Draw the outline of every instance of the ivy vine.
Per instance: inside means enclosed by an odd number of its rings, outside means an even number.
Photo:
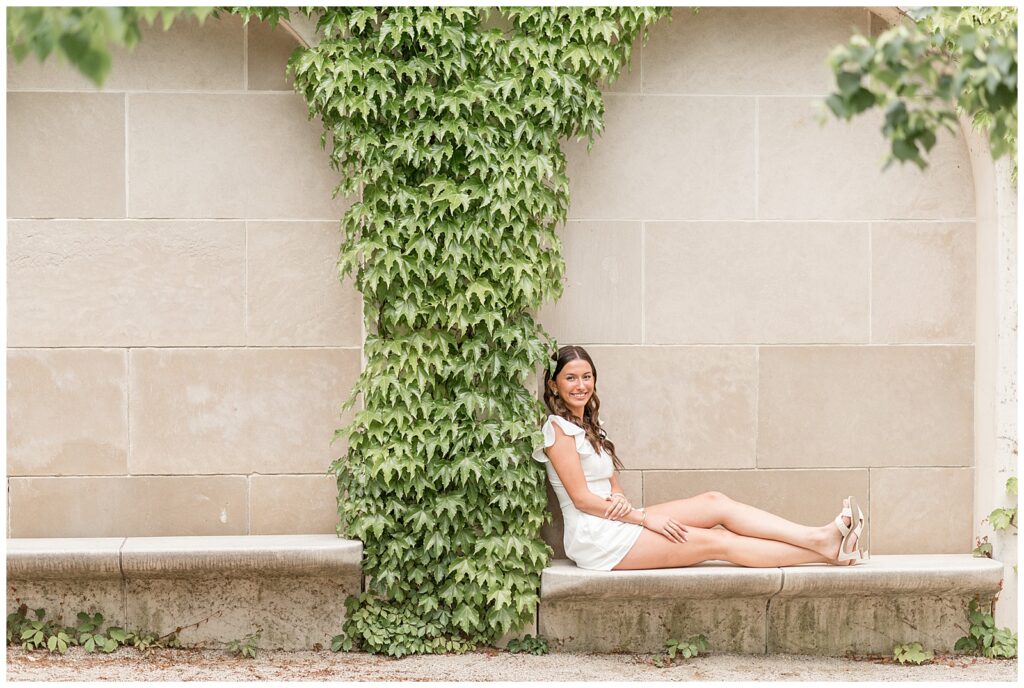
[[[339,275],[353,275],[364,300],[366,364],[345,406],[363,405],[350,424],[334,434],[347,439],[348,452],[330,465],[339,485],[339,533],[363,541],[368,591],[347,600],[347,621],[334,647],[391,654],[460,651],[491,643],[529,620],[536,608],[541,571],[552,551],[538,536],[547,515],[543,470],[528,458],[540,442],[541,405],[527,386],[555,346],[533,316],[544,301],[560,297],[564,266],[556,226],[567,218],[568,180],[560,140],[575,136],[595,137],[602,129],[603,102],[599,84],[612,82],[628,59],[635,38],[670,8],[506,8],[497,28],[488,28],[489,10],[465,7],[340,7],[302,10],[318,17],[319,44],[294,53],[287,65],[313,116],[321,120],[332,167],[343,176],[334,193],[361,194],[343,217]]]

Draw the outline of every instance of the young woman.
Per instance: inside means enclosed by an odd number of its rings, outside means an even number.
[[[581,569],[614,570],[683,567],[709,560],[722,560],[749,567],[776,567],[810,563],[848,565],[867,556],[858,547],[866,519],[851,496],[843,502],[843,509],[833,522],[819,527],[803,526],[713,492],[636,509],[627,501],[614,472],[623,468],[599,421],[600,402],[596,394],[597,372],[591,358],[581,346],[564,346],[556,353],[554,369],[545,374],[544,401],[550,413],[543,427],[544,448],[537,450],[532,458],[544,464],[563,513],[565,552]]]

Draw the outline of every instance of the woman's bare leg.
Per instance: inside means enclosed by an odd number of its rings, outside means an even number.
[[[774,540],[743,536],[726,529],[697,527],[689,525],[686,543],[676,543],[655,532],[645,529],[627,554],[613,570],[621,570],[684,567],[710,560],[721,560],[748,567],[772,567],[789,566],[808,563],[828,563],[829,559],[813,551],[787,543]]]
[[[752,506],[738,502],[719,492],[711,491],[694,497],[653,505],[647,508],[648,513],[669,515],[686,526],[695,526],[701,528],[711,528],[718,525],[738,535],[787,543],[819,554],[824,561],[836,562],[842,535],[832,522],[818,528],[798,524]]]

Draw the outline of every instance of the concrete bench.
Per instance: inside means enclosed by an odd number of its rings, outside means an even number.
[[[7,605],[9,611],[22,603],[47,609],[48,615],[72,624],[77,611],[102,612],[110,622],[127,624],[128,629],[166,633],[185,626],[179,637],[183,643],[224,644],[262,628],[261,648],[310,649],[317,643],[329,647],[330,638],[340,632],[345,617],[344,598],[362,590],[362,542],[327,535],[241,536],[14,539],[7,540]]]
[[[881,555],[849,568],[815,565],[762,569],[745,568],[714,562],[687,568],[637,571],[596,572],[579,569],[567,560],[555,560],[542,574],[538,629],[554,647],[571,651],[608,652],[657,652],[668,638],[683,639],[703,632],[713,651],[747,653],[785,653],[841,656],[847,653],[890,653],[895,643],[920,642],[929,649],[950,650],[966,630],[966,602],[976,595],[991,599],[1001,587],[1003,563],[989,559],[947,554],[943,555]]]
[[[501,639],[539,632],[557,649],[590,652],[661,652],[665,640],[704,633],[714,651],[760,654],[765,652],[811,654],[888,653],[897,642],[920,642],[932,649],[948,650],[965,631],[965,603],[977,594],[990,599],[999,591],[1004,568],[1000,562],[963,555],[882,555],[850,568],[818,565],[753,570],[716,562],[683,569],[603,572],[583,571],[567,560],[556,560],[542,572],[539,611],[534,623]],[[361,543],[328,535],[8,539],[8,610],[23,602],[70,623],[78,611],[98,611],[131,629],[165,633],[200,621],[180,634],[183,643],[222,644],[262,628],[261,648],[308,649],[318,643],[324,646],[343,628],[345,596],[362,590]]]

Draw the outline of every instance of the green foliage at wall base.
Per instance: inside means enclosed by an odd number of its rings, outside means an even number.
[[[19,644],[26,650],[45,649],[51,653],[65,654],[71,645],[81,646],[88,653],[99,652],[110,653],[123,646],[131,646],[144,652],[156,647],[181,647],[176,631],[160,636],[152,632],[140,631],[130,632],[121,627],[108,625],[106,629],[102,629],[104,618],[100,612],[92,613],[78,612],[76,626],[64,626],[54,619],[46,619],[46,611],[41,608],[33,611],[34,618],[30,617],[27,605],[22,604],[18,609],[7,615],[7,645]]]
[[[994,600],[988,605],[988,609],[983,609],[977,598],[969,602],[967,610],[969,626],[967,635],[958,639],[954,647],[955,651],[979,655],[990,658],[1013,658],[1017,656],[1017,634],[1012,632],[1010,628],[996,628],[993,615]]]
[[[506,650],[511,654],[515,654],[526,653],[534,655],[545,655],[549,653],[549,645],[547,639],[542,636],[534,636],[527,634],[521,639],[512,639],[507,643]]]
[[[600,133],[604,106],[598,83],[614,80],[639,33],[669,9],[549,8],[507,9],[498,20],[479,8],[349,8],[314,9],[322,39],[313,49],[296,51],[288,63],[297,88],[323,126],[332,166],[344,176],[335,193],[360,194],[342,219],[341,277],[353,274],[364,303],[366,364],[345,407],[363,406],[335,437],[347,440],[347,452],[330,466],[339,484],[339,532],[364,542],[363,569],[370,581],[367,592],[347,600],[347,623],[331,647],[355,647],[396,656],[424,652],[459,652],[490,643],[531,619],[537,604],[540,572],[552,551],[537,535],[547,517],[543,469],[529,458],[540,442],[541,407],[529,385],[555,345],[533,317],[544,301],[559,297],[564,268],[555,227],[567,217],[568,185],[560,139]]]

